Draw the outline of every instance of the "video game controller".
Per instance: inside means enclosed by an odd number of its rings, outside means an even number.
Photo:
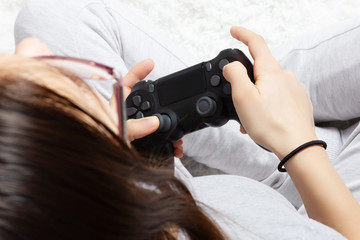
[[[172,143],[180,139],[186,134],[202,129],[209,126],[214,127],[219,127],[223,125],[231,119],[240,122],[233,104],[230,83],[225,80],[222,71],[225,65],[234,61],[240,61],[246,68],[249,77],[254,84],[253,66],[249,59],[239,49],[227,49],[222,51],[212,60],[198,64],[154,81],[144,80],[137,83],[132,89],[132,91],[126,100],[128,118],[141,118],[154,115],[158,117],[160,121],[160,126],[157,131],[143,138],[131,142],[135,148],[147,157],[166,158],[173,156],[173,145]]]

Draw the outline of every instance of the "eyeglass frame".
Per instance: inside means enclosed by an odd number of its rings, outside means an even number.
[[[79,58],[62,56],[54,56],[37,56],[32,58],[37,60],[44,61],[49,64],[53,66],[58,67],[67,71],[73,73],[83,80],[99,81],[106,80],[113,80],[117,81],[113,85],[113,93],[116,99],[116,108],[118,119],[118,127],[119,135],[123,137],[123,139],[127,140],[127,130],[126,125],[127,115],[125,103],[124,98],[125,100],[124,92],[123,87],[124,89],[124,84],[123,77],[121,73],[118,69],[90,60],[83,59]],[[60,60],[70,62],[74,62],[79,64],[83,64],[87,65],[91,67],[100,69],[110,75],[113,79],[107,79],[103,76],[96,76],[96,78],[89,78],[85,79],[73,70],[56,64],[54,62],[50,62],[53,60]]]

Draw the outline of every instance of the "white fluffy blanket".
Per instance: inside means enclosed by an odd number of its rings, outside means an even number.
[[[212,58],[222,49],[238,44],[229,36],[229,28],[233,25],[242,25],[262,34],[270,45],[277,45],[289,39],[320,28],[355,16],[360,14],[360,0],[354,0],[240,0],[124,0],[118,0],[134,8],[137,13],[153,25],[164,35],[184,47],[195,56],[203,60]],[[13,31],[14,20],[23,0],[0,0],[0,53],[10,53],[14,52]]]

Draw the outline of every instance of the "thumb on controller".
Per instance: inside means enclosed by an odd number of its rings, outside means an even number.
[[[150,116],[152,117],[148,117],[137,119],[131,119],[127,120],[126,124],[128,133],[128,139],[130,142],[136,139],[138,139],[146,136],[156,131],[159,127],[159,119],[154,116]]]

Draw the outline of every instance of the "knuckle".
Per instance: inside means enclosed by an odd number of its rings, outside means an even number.
[[[266,43],[265,38],[264,37],[260,35],[255,33],[255,36],[258,42],[265,43]]]

